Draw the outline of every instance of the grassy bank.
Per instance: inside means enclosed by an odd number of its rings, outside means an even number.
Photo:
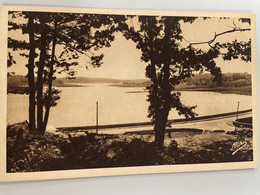
[[[61,133],[55,134],[47,132],[44,136],[28,134],[28,124],[24,122],[19,124],[8,126],[7,131],[7,172],[23,172],[40,171],[61,170],[111,167],[134,166],[159,165],[189,164],[249,161],[253,159],[252,140],[252,134],[240,134],[236,132],[229,133],[222,131],[217,131],[213,132],[194,129],[177,129],[171,130],[165,134],[165,144],[161,147],[156,146],[153,141],[154,137],[153,131],[147,132],[142,131],[138,132],[114,135],[102,134],[95,134],[86,132],[65,134]],[[248,144],[234,155],[232,155],[232,146],[241,139],[246,139]]]

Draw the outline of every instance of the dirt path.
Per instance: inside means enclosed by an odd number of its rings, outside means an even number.
[[[171,128],[190,128],[206,130],[215,131],[213,130],[218,130],[233,131],[235,128],[232,123],[236,118],[236,116],[227,116],[229,117],[218,118],[214,120],[210,120],[192,121],[187,121],[189,122],[175,124],[173,123]],[[99,130],[99,133],[110,134],[121,134],[126,132],[143,131],[149,130],[153,130],[153,126],[143,126],[141,127],[130,127],[107,129],[103,129]],[[240,114],[239,117],[248,117],[252,116],[250,112],[250,114],[246,113],[247,114]],[[89,132],[95,132],[95,130],[89,130]]]

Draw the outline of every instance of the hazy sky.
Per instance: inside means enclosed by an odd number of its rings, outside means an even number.
[[[115,41],[111,43],[111,47],[102,49],[98,53],[104,53],[103,65],[99,68],[91,68],[87,69],[83,66],[86,64],[86,57],[82,56],[79,60],[79,67],[77,67],[77,75],[79,76],[108,78],[125,79],[140,79],[145,78],[145,70],[146,64],[140,61],[141,52],[136,47],[135,43],[130,40],[126,40],[119,32],[115,36]],[[197,19],[193,24],[185,23],[181,23],[181,28],[185,39],[190,42],[195,42],[206,41],[212,39],[215,33],[219,33],[234,28],[234,23],[241,28],[245,27],[248,28],[248,23],[242,23],[235,19],[224,20],[220,20],[217,18],[212,18],[207,20]],[[246,72],[251,73],[251,64],[239,60],[223,61],[220,57],[216,61],[218,66],[221,67],[223,73],[228,72]],[[240,41],[247,41],[250,37],[250,30],[245,32],[239,32],[228,34],[218,37],[216,41],[223,42],[231,41],[236,39]],[[15,52],[14,57],[18,64],[12,66],[9,71],[24,75],[28,72],[25,66],[27,60],[16,53]],[[208,49],[208,45],[200,45],[199,48],[204,49]],[[183,40],[182,45],[184,48],[189,43]],[[19,34],[16,31],[16,34],[10,32],[10,36],[15,36]]]

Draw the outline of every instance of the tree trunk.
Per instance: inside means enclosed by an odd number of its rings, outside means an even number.
[[[34,133],[36,129],[35,122],[35,104],[36,106],[35,99],[35,91],[34,72],[34,67],[35,49],[34,30],[34,21],[33,16],[30,12],[28,16],[29,18],[28,23],[29,35],[29,39],[30,47],[28,65],[28,77],[29,95],[29,131],[32,133]]]
[[[37,78],[37,130],[39,134],[43,134],[44,133],[43,128],[43,83],[44,85],[43,79],[43,75],[45,62],[46,56],[47,35],[47,33],[45,24],[45,20],[46,14],[44,13],[42,13],[40,17],[41,31],[41,38],[40,55],[38,71]]]
[[[159,146],[163,146],[164,144],[164,140],[166,125],[168,117],[169,111],[167,113],[167,110],[163,110],[165,111],[162,111],[158,113],[156,113],[155,126],[154,125],[155,137],[155,143]]]
[[[170,41],[170,27],[171,23],[169,18],[168,17],[165,21],[165,27],[164,31],[165,35],[164,34],[163,48],[164,48],[162,57],[164,62],[163,66],[162,71],[163,76],[161,81],[160,82],[160,88],[161,88],[160,92],[161,100],[159,108],[160,107],[161,107],[157,113],[155,113],[155,128],[154,126],[155,134],[155,141],[158,145],[162,146],[164,143],[164,138],[166,127],[166,125],[168,120],[168,116],[171,108],[171,92],[172,88],[169,81],[170,77],[170,65],[171,61],[169,55],[171,46],[169,45]]]
[[[48,94],[46,106],[44,119],[43,126],[43,134],[45,131],[47,126],[49,115],[50,110],[51,106],[52,92],[52,84],[53,80],[54,66],[55,54],[55,50],[57,38],[57,31],[56,33],[57,27],[57,21],[55,18],[55,23],[53,37],[53,41],[52,50],[50,66],[49,74],[48,79]]]
[[[50,110],[50,106],[47,105],[45,109],[45,114],[43,124],[42,134],[44,134],[45,133],[48,121]]]

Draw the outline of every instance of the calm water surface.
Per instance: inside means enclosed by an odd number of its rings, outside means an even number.
[[[147,111],[149,103],[146,101],[147,97],[147,93],[128,93],[130,92],[143,91],[143,88],[121,87],[109,86],[109,84],[89,84],[85,87],[62,87],[61,99],[59,101],[57,106],[51,109],[49,121],[49,125],[57,127],[73,126],[96,125],[96,101],[99,101],[99,124],[108,124],[127,123],[151,121],[147,116]],[[240,110],[252,108],[252,96],[229,94],[224,94],[212,92],[198,92],[187,91],[182,92],[181,99],[185,105],[190,106],[197,105],[196,112],[201,116],[236,111],[237,107],[237,102],[240,102]],[[28,119],[28,95],[20,95],[8,94],[8,100],[7,123],[10,124],[23,121]],[[183,118],[183,116],[179,116],[175,110],[170,113],[169,119]]]

